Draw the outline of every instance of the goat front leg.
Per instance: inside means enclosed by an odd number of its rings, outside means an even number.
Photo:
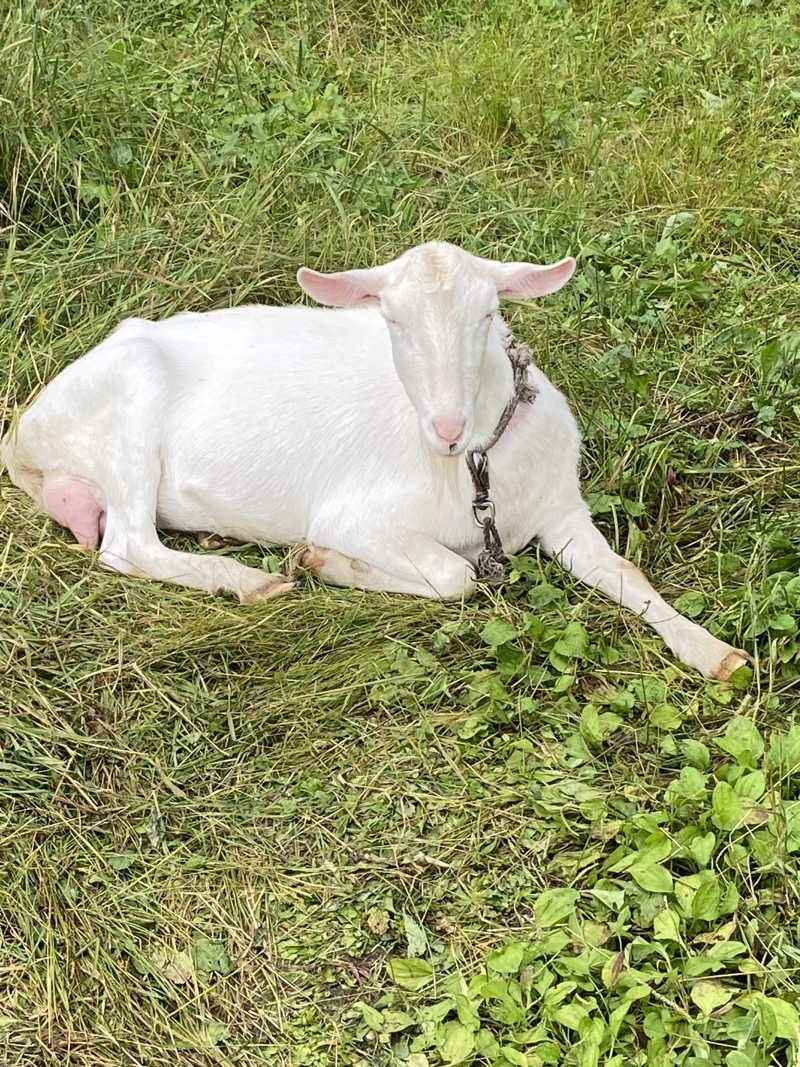
[[[326,583],[369,590],[408,594],[446,600],[457,600],[469,596],[475,588],[474,570],[468,561],[427,535],[404,529],[389,531],[361,531],[348,534],[340,530],[320,528],[313,531],[313,543],[298,556],[298,567],[315,572]]]
[[[592,522],[585,505],[581,505],[540,533],[539,540],[544,551],[554,557],[583,583],[597,588],[638,615],[656,630],[676,657],[709,678],[727,680],[740,665],[753,662],[749,654],[717,639],[705,629],[677,612],[657,593],[640,569],[614,552]]]

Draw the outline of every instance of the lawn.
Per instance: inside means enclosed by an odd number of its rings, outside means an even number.
[[[537,305],[507,305],[508,320],[572,403],[584,435],[583,481],[599,526],[685,612],[754,654],[756,667],[721,685],[682,668],[648,628],[535,553],[514,559],[508,583],[459,606],[305,584],[289,597],[252,606],[105,572],[3,478],[0,505],[0,1035],[3,1064],[62,1067],[210,1065],[334,1067],[783,1065],[800,1063],[800,454],[800,288],[800,26],[793,5],[762,0],[384,0],[285,5],[260,0],[5,5],[0,36],[1,419],[127,316],[300,299],[298,265],[331,269],[380,263],[416,243],[440,237],[501,259],[579,258],[575,281]],[[279,566],[285,549],[234,548],[253,565]]]

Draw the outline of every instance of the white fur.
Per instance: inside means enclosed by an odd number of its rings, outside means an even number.
[[[43,488],[54,479],[77,478],[90,485],[106,518],[99,559],[109,568],[207,589],[231,589],[245,601],[275,592],[275,579],[229,558],[171,551],[158,540],[156,526],[214,533],[264,543],[309,543],[304,562],[332,583],[455,599],[474,589],[472,566],[483,544],[471,513],[472,487],[461,452],[488,439],[512,390],[512,374],[502,343],[507,329],[496,311],[499,295],[534,296],[558,289],[572,274],[574,260],[545,267],[480,260],[450,244],[421,245],[382,267],[330,275],[301,270],[300,283],[320,300],[352,306],[336,309],[255,306],[175,316],[162,322],[128,319],[97,347],[68,367],[44,390],[2,445],[12,479],[42,504]],[[591,521],[578,484],[579,432],[564,398],[538,368],[528,371],[539,398],[523,408],[490,454],[492,491],[504,547],[514,554],[535,538],[580,578],[630,607],[654,627],[678,657],[710,676],[726,676],[746,658],[670,608],[636,568],[613,553]],[[463,417],[465,433],[452,448],[434,432],[433,419]]]

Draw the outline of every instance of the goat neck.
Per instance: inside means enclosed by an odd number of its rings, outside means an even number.
[[[480,374],[475,406],[474,428],[470,448],[477,449],[488,443],[493,435],[505,407],[513,394],[514,380],[511,364],[505,349],[505,340],[509,331],[500,317],[496,316],[491,325],[487,341],[486,349]]]

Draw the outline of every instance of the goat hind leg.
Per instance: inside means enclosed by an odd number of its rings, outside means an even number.
[[[173,550],[164,545],[159,539],[155,526],[128,528],[121,522],[110,505],[107,515],[107,532],[103,539],[99,556],[101,564],[106,568],[124,573],[199,589],[210,593],[229,592],[235,594],[243,604],[279,595],[291,589],[294,583],[281,574],[271,574],[245,565],[232,558]]]
[[[247,566],[230,557],[171,550],[160,541],[155,524],[156,500],[160,466],[154,458],[139,475],[127,497],[108,494],[104,530],[99,556],[100,563],[106,568],[125,573],[200,589],[210,593],[232,592],[243,604],[275,596],[290,590],[294,583],[281,574],[272,574]]]

